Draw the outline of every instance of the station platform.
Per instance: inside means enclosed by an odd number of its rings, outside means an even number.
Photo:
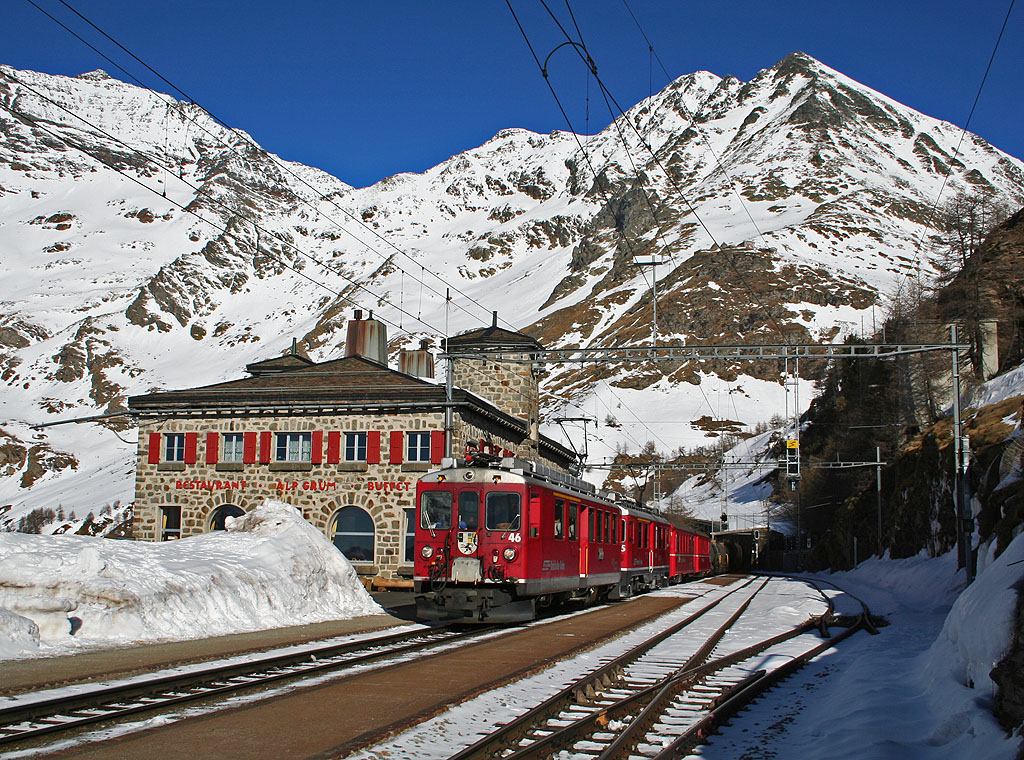
[[[403,591],[383,591],[370,594],[386,610],[383,614],[259,631],[188,640],[84,651],[69,655],[3,661],[0,665],[4,676],[0,680],[0,695],[18,694],[83,682],[127,677],[148,671],[217,659],[328,638],[379,631],[413,622],[415,607],[412,593]]]

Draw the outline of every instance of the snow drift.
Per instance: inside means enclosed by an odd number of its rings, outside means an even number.
[[[46,536],[0,533],[0,657],[8,658],[88,646],[194,638],[346,618],[382,612],[359,582],[348,560],[291,506],[271,500],[244,516],[230,521],[227,530],[165,543],[141,543],[72,535]]]

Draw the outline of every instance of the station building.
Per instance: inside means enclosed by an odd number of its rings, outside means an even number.
[[[134,524],[134,538],[157,542],[224,528],[226,518],[240,516],[271,498],[294,505],[346,555],[361,576],[380,588],[411,586],[416,481],[421,474],[440,464],[445,448],[446,388],[434,379],[433,357],[427,348],[400,352],[398,369],[388,368],[385,325],[358,312],[348,326],[345,357],[317,363],[294,352],[246,366],[249,377],[213,385],[134,396],[128,402],[140,425]],[[538,460],[564,471],[573,463],[574,452],[539,433],[539,394],[537,370],[529,363],[467,359],[453,363],[451,446],[454,456],[472,448]],[[493,325],[450,338],[446,348],[464,355],[475,350],[506,350],[525,358],[542,346],[529,336],[500,328]]]

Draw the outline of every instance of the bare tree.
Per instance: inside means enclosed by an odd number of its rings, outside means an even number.
[[[938,235],[935,239],[940,248],[940,259],[936,262],[939,272],[935,281],[943,311],[951,320],[961,324],[970,345],[969,358],[976,374],[980,374],[982,369],[981,344],[981,324],[987,317],[987,306],[983,302],[981,290],[981,267],[971,265],[971,261],[990,232],[1009,217],[1009,206],[989,189],[970,193],[959,192],[944,205],[937,218]]]

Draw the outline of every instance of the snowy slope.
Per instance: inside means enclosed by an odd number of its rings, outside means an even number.
[[[0,287],[3,293],[0,342],[0,505],[13,505],[6,522],[36,505],[82,510],[132,498],[131,459],[133,432],[121,418],[99,425],[30,429],[36,423],[122,410],[125,396],[158,388],[185,387],[238,377],[246,363],[282,353],[296,337],[315,360],[336,356],[354,303],[389,321],[393,347],[486,324],[496,308],[504,325],[528,331],[550,346],[651,341],[651,269],[633,261],[657,254],[659,339],[692,342],[828,340],[860,330],[906,275],[931,268],[926,226],[947,166],[953,166],[947,192],[986,185],[1013,204],[1024,202],[1024,167],[973,135],[953,160],[960,130],[900,105],[802,54],[793,54],[747,83],[702,72],[683,76],[596,136],[510,130],[421,174],[400,174],[359,190],[314,169],[283,162],[189,104],[94,73],[71,79],[0,67],[0,198]],[[651,439],[663,450],[707,442],[706,433],[689,422],[705,415],[753,424],[780,410],[784,396],[777,367],[648,367],[552,368],[546,382],[545,412],[618,419],[589,446],[596,460]]]

